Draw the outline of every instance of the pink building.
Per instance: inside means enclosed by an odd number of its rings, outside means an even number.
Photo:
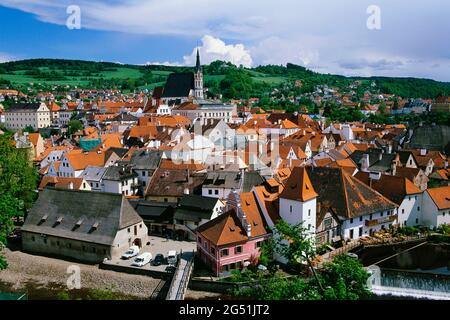
[[[231,193],[227,203],[227,211],[218,217],[200,226],[197,230],[197,256],[207,265],[208,265],[216,276],[224,275],[235,269],[240,269],[248,264],[256,264],[260,255],[260,248],[263,242],[272,235],[267,230],[267,225],[254,196],[252,192],[239,194],[235,193]]]

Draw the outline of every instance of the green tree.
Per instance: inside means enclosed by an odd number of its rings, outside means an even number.
[[[79,120],[71,120],[68,125],[68,134],[71,135],[78,131],[82,130],[84,128],[83,123]]]
[[[346,254],[343,254],[336,257],[330,262],[325,264],[323,271],[320,274],[320,278],[326,289],[323,297],[327,299],[350,300],[355,300],[369,297],[371,294],[367,287],[367,280],[369,276],[368,272],[363,267],[359,260]]]
[[[7,237],[14,228],[13,218],[24,217],[26,212],[32,205],[36,197],[37,180],[38,176],[36,171],[29,160],[27,152],[23,150],[15,148],[11,141],[11,134],[0,136],[0,243],[6,244]]]
[[[311,270],[315,278],[319,288],[323,290],[320,280],[317,275],[311,260],[316,256],[315,245],[312,236],[308,234],[308,229],[304,228],[302,224],[291,225],[283,220],[280,220],[275,227],[275,238],[277,242],[275,249],[275,251],[279,253],[287,259],[292,266],[299,266],[306,262]]]
[[[238,70],[230,69],[230,70],[225,77],[220,83],[220,88],[224,97],[230,99],[237,98],[241,98],[248,99],[253,89],[253,81],[251,77],[247,73],[245,70]]]

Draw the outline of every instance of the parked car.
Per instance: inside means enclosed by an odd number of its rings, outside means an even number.
[[[169,265],[176,265],[177,261],[177,252],[174,250],[168,252],[167,261]]]
[[[176,271],[176,267],[174,265],[170,265],[166,267],[165,271],[169,273],[174,273]]]
[[[151,262],[152,258],[152,254],[150,253],[144,253],[142,254],[136,258],[135,257],[133,264],[132,262],[132,266],[141,267],[142,267]]]
[[[164,255],[162,254],[157,254],[153,260],[152,262],[154,266],[159,266],[164,263]]]
[[[140,251],[139,247],[137,246],[132,246],[120,257],[123,259],[129,259],[134,257],[138,255]]]

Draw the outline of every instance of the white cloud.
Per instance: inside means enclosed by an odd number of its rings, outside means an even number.
[[[321,40],[317,39],[308,39],[309,41],[306,41],[306,39],[294,41],[291,39],[285,39],[277,37],[271,37],[261,41],[256,45],[250,48],[251,53],[258,65],[276,64],[275,65],[290,63],[299,64],[305,66],[310,66],[319,63],[320,55],[319,51],[313,47]],[[309,45],[305,44],[309,42]]]
[[[220,60],[230,62],[238,66],[242,65],[246,67],[252,67],[253,61],[249,51],[245,47],[243,44],[225,44],[225,42],[218,38],[206,34],[202,39],[202,44],[199,48],[201,57],[202,64],[208,64],[216,60]],[[183,57],[184,61],[184,65],[195,65],[197,48],[194,48],[191,54]]]
[[[147,0],[0,0],[0,4],[34,14],[41,21],[65,25],[67,17],[66,11],[67,5],[78,4],[81,8],[81,28],[140,34],[177,36],[196,40],[206,35],[211,35],[210,44],[202,45],[205,49],[202,55],[205,63],[217,58],[244,65],[295,63],[318,69],[322,72],[341,72],[354,74],[407,75],[425,75],[449,80],[450,70],[450,42],[441,39],[447,39],[450,32],[447,13],[450,8],[450,3],[439,0],[418,1],[396,0],[377,0],[377,4],[381,9],[382,30],[369,31],[366,26],[368,16],[366,10],[369,5],[373,4],[373,0],[282,0],[278,1],[268,0]],[[192,65],[193,57],[191,53],[178,63]],[[241,45],[222,44],[219,39],[224,39]],[[372,52],[380,52],[380,57],[375,58],[367,57]],[[405,63],[405,61],[428,61],[423,63]],[[429,68],[439,62],[441,68]]]
[[[242,65],[246,67],[251,67],[253,63],[250,53],[243,44],[227,44],[219,38],[216,38],[206,34],[201,40],[203,44],[197,48],[201,51],[200,52],[202,65],[208,64],[214,61],[218,60],[230,62],[238,66]],[[147,62],[146,65],[184,66],[194,66],[196,62],[197,47],[192,50],[191,54],[183,56],[183,62],[171,62],[167,61],[163,62]]]
[[[0,52],[0,63],[3,63],[13,61],[17,59],[13,56],[9,54]]]

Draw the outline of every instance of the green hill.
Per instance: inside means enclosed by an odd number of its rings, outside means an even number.
[[[221,93],[225,96],[237,98],[253,96],[262,97],[276,88],[290,87],[285,93],[294,95],[312,91],[316,85],[323,84],[339,87],[345,91],[346,87],[356,80],[360,80],[362,85],[358,88],[359,96],[375,82],[378,92],[395,94],[407,98],[434,98],[440,95],[450,95],[450,83],[439,82],[427,79],[374,77],[372,78],[346,77],[335,75],[317,73],[300,66],[292,64],[285,66],[268,65],[251,68],[238,68],[230,63],[216,61],[204,67],[205,82],[211,93]],[[146,88],[150,89],[163,84],[170,73],[192,71],[194,68],[150,65],[149,66],[127,65],[105,62],[96,62],[73,60],[47,59],[31,59],[0,64],[0,87],[12,87],[30,92],[31,83],[36,90],[53,90],[59,86],[76,86],[96,89],[117,88],[124,90],[130,90]],[[292,85],[297,80],[302,80],[303,88],[296,88]]]

